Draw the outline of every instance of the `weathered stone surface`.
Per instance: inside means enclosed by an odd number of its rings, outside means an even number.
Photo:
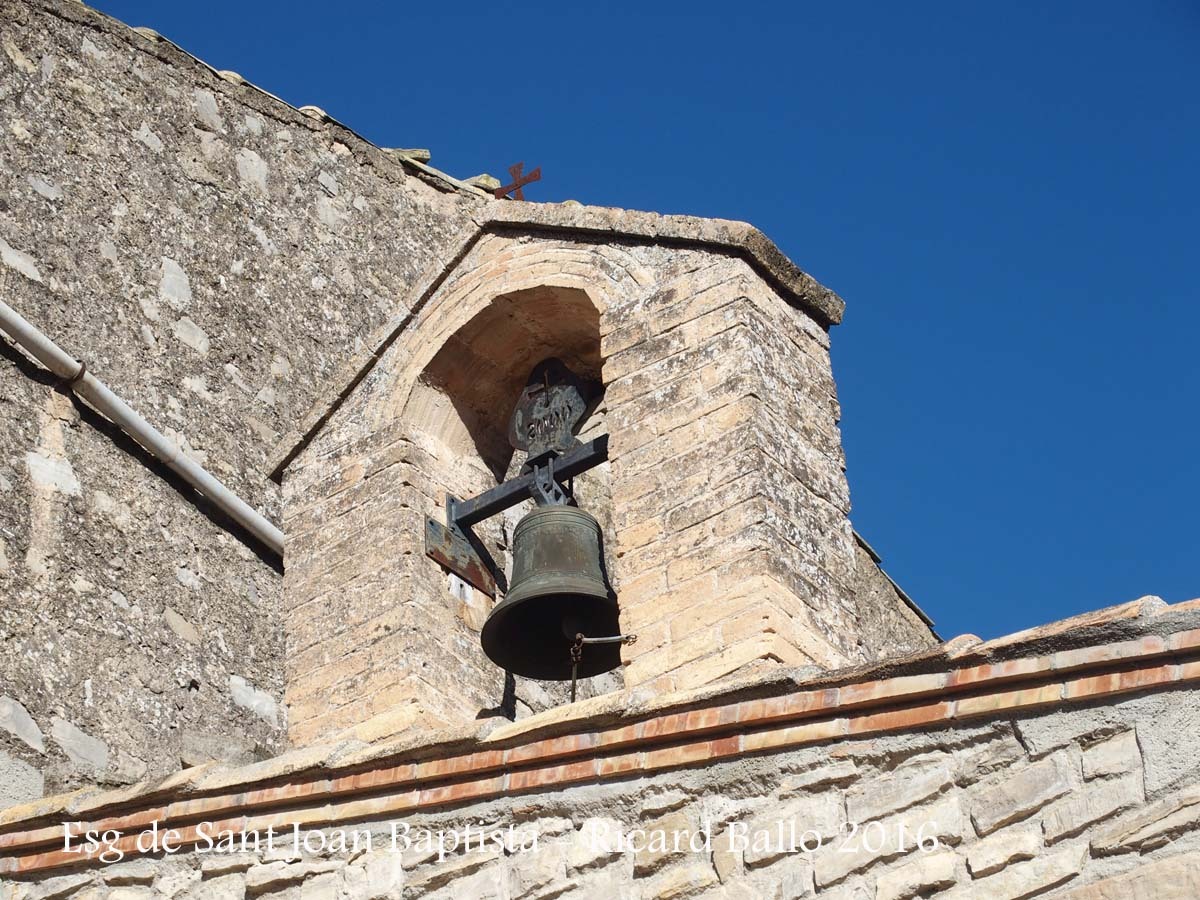
[[[557,894],[566,880],[566,866],[567,848],[558,844],[544,844],[535,852],[514,854],[509,860],[509,890],[511,896],[527,896],[531,897]]]
[[[1133,773],[1123,777],[1089,782],[1076,791],[1047,807],[1043,813],[1043,827],[1047,843],[1054,843],[1061,839],[1078,833],[1093,823],[1106,818],[1121,810],[1143,802],[1143,791],[1140,773]]]
[[[913,852],[919,835],[927,839],[954,844],[961,840],[965,822],[958,797],[950,797],[928,806],[915,808],[880,822],[869,836],[866,828],[855,834],[856,841],[848,842],[839,839],[824,847],[815,857],[814,869],[816,883],[819,889],[842,880],[848,875],[866,868],[877,862],[895,857],[907,852]]]
[[[362,893],[363,900],[383,900],[398,891],[404,883],[404,872],[401,855],[390,850],[382,850],[368,853],[357,862],[364,867],[365,883]]]
[[[51,737],[62,749],[76,766],[87,768],[94,773],[101,773],[108,767],[109,751],[105,743],[88,734],[72,723],[55,716],[51,721]]]
[[[404,165],[333,124],[317,122],[248,85],[223,79],[164,41],[152,40],[80,4],[43,0],[6,0],[1,14],[6,52],[0,52],[5,153],[0,169],[0,295],[252,506],[279,520],[279,489],[261,470],[280,434],[307,408],[360,338],[400,312],[396,301],[452,240],[479,199],[437,189],[407,172]],[[5,690],[48,733],[55,714],[160,775],[178,766],[180,728],[245,735],[271,753],[283,749],[283,729],[229,702],[228,675],[241,674],[279,701],[284,683],[277,563],[148,464],[142,451],[93,415],[49,421],[47,402],[55,393],[36,367],[14,353],[0,361],[0,519],[0,595],[0,664]],[[44,771],[50,791],[73,787],[90,776],[50,740],[44,758],[20,757]],[[336,235],[316,217],[317,172],[326,172],[339,186]],[[178,640],[157,613],[168,606],[204,634],[199,645]],[[120,526],[90,500],[102,492],[128,513]],[[177,566],[197,574],[198,587],[174,581]]]
[[[1024,817],[1076,787],[1075,769],[1077,762],[1072,755],[1057,754],[1020,770],[1005,773],[1003,779],[993,783],[981,785],[974,795],[971,818],[980,835],[986,835],[1000,827]]]
[[[1041,854],[1043,846],[1042,830],[1036,826],[1018,826],[994,833],[967,848],[967,862],[970,873],[977,878],[993,874],[1013,862],[1035,858]]]
[[[1154,847],[1166,842],[1172,835],[1200,828],[1200,785],[1192,785],[1139,809],[1130,812],[1099,830],[1091,841],[1095,852],[1102,854]]]
[[[1129,730],[1115,736],[1101,740],[1086,749],[1083,754],[1083,769],[1084,777],[1089,779],[1102,776],[1115,775],[1131,772],[1141,767],[1141,757],[1134,730]]]
[[[297,862],[274,862],[253,866],[245,872],[244,881],[247,892],[254,894],[276,891],[306,881],[314,876],[333,871],[339,868],[343,863],[333,860],[308,860]]]
[[[940,753],[908,759],[889,773],[854,786],[846,793],[846,813],[849,821],[863,823],[889,813],[904,809],[940,792],[950,785],[953,775],[953,763],[950,754]]]
[[[1142,863],[1128,872],[1076,887],[1057,895],[1062,900],[1193,900],[1200,895],[1200,854],[1193,852]]]
[[[689,843],[698,831],[697,825],[687,814],[675,813],[646,824],[645,828],[648,838],[643,845],[636,853],[634,859],[634,872],[639,876],[648,874],[658,870],[670,860],[684,856],[690,852]]]
[[[876,883],[876,900],[907,900],[919,894],[923,896],[952,886],[956,879],[957,856],[952,850],[927,854],[918,853],[913,861],[880,876]]]
[[[227,874],[220,876],[194,883],[179,895],[180,900],[242,900],[246,895],[246,885],[244,877],[239,874]]]
[[[785,776],[780,785],[780,797],[787,797],[831,784],[852,781],[859,772],[855,761],[847,759],[816,767]]]
[[[155,861],[146,859],[134,859],[107,865],[101,870],[101,877],[105,884],[112,886],[142,886],[152,884],[159,872],[159,867]]]
[[[203,861],[200,866],[203,877],[212,878],[230,874],[243,872],[259,862],[258,857],[251,853],[221,853]]]
[[[496,862],[500,857],[499,852],[494,850],[470,852],[458,858],[447,859],[446,861],[424,866],[409,874],[406,883],[406,889],[413,891],[418,896],[423,892],[432,891],[474,874]],[[489,880],[495,882],[498,872],[488,872]]]
[[[744,836],[748,843],[743,855],[745,865],[749,868],[765,866],[784,856],[797,852],[796,848],[806,845],[815,846],[817,839],[826,839],[837,835],[846,820],[842,799],[835,790],[800,800],[791,802],[750,823]]]
[[[1023,758],[1026,752],[1011,731],[1007,731],[999,736],[980,745],[970,747],[956,754],[956,780],[963,783],[976,781]]]
[[[621,831],[622,826],[618,820],[606,817],[593,817],[584,820],[572,838],[566,861],[568,871],[578,872],[603,866],[617,858],[615,852],[609,848],[615,846],[612,838]]]
[[[2,728],[34,750],[40,753],[45,752],[45,746],[42,732],[23,705],[10,697],[0,697],[0,728]]]
[[[58,900],[71,894],[94,881],[94,876],[87,874],[68,874],[49,878],[28,887],[25,896],[26,900]]]
[[[1051,888],[1065,883],[1078,875],[1082,869],[1086,853],[1086,847],[1064,849],[1053,853],[1044,854],[1033,860],[1016,864],[1005,869],[998,874],[953,889],[944,895],[944,900],[1019,900],[1039,894]]]
[[[278,724],[278,705],[275,700],[270,694],[255,687],[239,675],[231,675],[229,679],[229,686],[232,698],[235,704],[248,710],[258,717],[273,725]]]
[[[0,750],[0,808],[28,802],[43,796],[44,778],[38,770],[19,759]]]
[[[710,864],[699,862],[689,862],[673,866],[656,875],[647,886],[647,894],[662,900],[691,895],[718,883],[717,875]]]
[[[151,900],[155,896],[153,891],[149,887],[142,885],[129,885],[125,886],[114,886],[107,894],[106,900]]]

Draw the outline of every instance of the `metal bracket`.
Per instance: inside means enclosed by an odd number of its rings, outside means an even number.
[[[540,507],[566,505],[572,498],[572,493],[569,489],[565,489],[556,480],[554,468],[554,457],[549,457],[544,465],[535,465],[532,471],[533,481],[531,492],[535,504]]]
[[[482,543],[471,531],[471,526],[531,498],[538,502],[540,498],[562,495],[564,500],[571,495],[561,487],[561,483],[608,460],[608,435],[603,435],[586,443],[580,444],[543,466],[538,466],[531,472],[505,482],[471,499],[461,500],[447,494],[445,512],[446,525],[428,517],[425,530],[426,555],[491,597],[496,596],[497,578],[503,579]]]

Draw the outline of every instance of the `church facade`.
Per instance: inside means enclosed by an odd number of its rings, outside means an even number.
[[[316,107],[294,108],[228,71],[214,70],[147,28],[130,28],[71,0],[0,0],[0,180],[0,593],[0,899],[66,898],[717,897],[968,898],[1200,897],[1200,771],[1192,746],[1200,714],[1200,601],[1170,605],[1152,596],[987,642],[967,634],[943,641],[853,528],[829,346],[845,304],[745,223],[494,197],[490,178],[457,179],[431,166],[427,151],[377,148]],[[589,595],[559,559],[557,605],[501,603],[540,594],[529,571],[566,532],[535,538],[530,522],[557,507],[595,525]]]

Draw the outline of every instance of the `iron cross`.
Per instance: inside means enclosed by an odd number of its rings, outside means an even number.
[[[523,186],[540,180],[541,176],[540,166],[536,168],[526,175],[522,175],[524,162],[519,162],[509,168],[510,175],[513,179],[512,184],[495,189],[494,194],[497,199],[504,199],[506,195],[513,193],[513,199],[524,201]]]

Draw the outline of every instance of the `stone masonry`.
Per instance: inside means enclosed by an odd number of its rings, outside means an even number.
[[[840,898],[846,900],[1200,897],[1200,772],[1193,744],[1200,719],[1200,605],[1146,598],[987,642],[966,634],[942,643],[853,528],[829,344],[844,304],[745,223],[580,206],[503,201],[430,167],[425,151],[378,149],[316,107],[293,108],[232,72],[217,72],[149,29],[126,27],[72,0],[0,0],[0,296],[286,534],[282,558],[246,533],[5,338],[0,352],[0,900],[379,900],[414,897]],[[524,460],[506,444],[506,420],[531,368],[552,355],[604,389],[579,437],[609,436],[609,461],[578,478],[577,497],[602,524],[604,565],[620,604],[622,630],[638,634],[616,671],[585,681],[575,704],[559,685],[511,677],[483,656],[478,634],[495,600],[424,556],[424,518],[442,515],[445,496],[471,497],[516,474]],[[466,829],[515,833],[475,848],[389,845],[393,831]],[[307,849],[248,844],[237,853],[206,853],[204,832],[309,834]],[[476,526],[503,583],[523,506]],[[113,831],[107,858],[63,846],[64,831]],[[138,846],[144,829],[174,834],[176,850]]]
[[[0,864],[44,867],[39,875],[13,875],[3,900],[43,900],[48,897],[309,898],[390,898],[643,897],[1015,900],[1030,898],[1192,900],[1200,887],[1200,770],[1192,744],[1200,716],[1194,679],[1200,678],[1200,600],[1172,607],[1149,598],[987,644],[962,638],[888,664],[770,683],[761,679],[719,692],[593,700],[478,733],[445,733],[432,742],[326,744],[241,770],[207,771],[132,793],[57,798],[0,814]],[[126,858],[97,867],[62,851],[58,818],[70,815],[83,828],[121,827],[129,835],[157,820],[178,827],[179,853],[145,857],[134,851],[130,836],[114,839]],[[188,820],[223,817],[213,829],[277,829],[279,843],[232,852],[206,852]],[[462,831],[469,824],[477,834],[513,825],[523,844],[458,847],[419,838],[424,831]],[[309,837],[294,845],[293,824]]]
[[[87,365],[116,393],[250,503],[279,521],[279,488],[266,477],[264,462],[289,424],[313,402],[326,379],[368,333],[397,312],[396,301],[484,198],[430,177],[319,115],[302,113],[227,73],[223,77],[152,33],[135,31],[74,2],[2,0],[0,18],[0,297]],[[86,782],[123,783],[213,758],[251,759],[286,747],[280,560],[261,550],[102,419],[55,389],[47,374],[6,342],[0,342],[0,770],[0,804]]]
[[[506,681],[480,657],[476,636],[491,603],[413,552],[421,518],[450,491],[464,495],[491,485],[513,464],[491,434],[536,353],[558,353],[606,384],[609,393],[589,430],[611,433],[615,460],[581,480],[581,494],[605,525],[609,573],[627,597],[625,621],[643,637],[626,670],[585,684],[585,696],[636,683],[684,686],[764,665],[868,659],[928,644],[930,631],[853,541],[825,329],[841,317],[841,303],[747,225],[489,200],[484,192],[424,165],[421,152],[379,150],[314,107],[294,109],[231,72],[216,72],[147,28],[131,29],[70,0],[5,0],[0,5],[0,283],[5,301],[69,351],[197,461],[289,532],[286,561],[265,550],[7,342],[0,350],[0,756],[8,802],[87,782],[123,784],[213,759],[251,760],[309,740],[327,727],[362,726],[364,735],[464,721],[482,713],[520,717],[563,701],[558,686]],[[526,332],[521,356],[504,355],[485,310],[538,310],[537,341]],[[667,625],[683,590],[706,596],[708,626]],[[480,529],[501,561],[513,517]],[[672,485],[656,482],[659,455],[689,474]],[[384,336],[395,348],[381,368],[364,371]],[[470,422],[443,414],[451,397],[470,410]],[[438,359],[400,358],[427,339]],[[462,371],[486,374],[465,391]],[[445,312],[461,301],[473,321]],[[371,542],[343,529],[371,526]],[[701,472],[698,457],[721,464]]]
[[[414,312],[381,330],[363,367],[334,381],[353,385],[310,414],[311,430],[283,446],[289,649],[289,704],[295,741],[359,725],[378,736],[412,721],[446,725],[500,706],[504,677],[480,652],[478,635],[489,600],[461,582],[453,600],[443,570],[423,555],[423,517],[441,514],[445,495],[472,496],[492,486],[509,467],[504,424],[533,364],[553,355],[604,384],[603,419],[611,440],[605,491],[592,511],[611,524],[611,570],[625,630],[639,636],[624,656],[623,683],[669,692],[785,664],[834,667],[924,646],[933,640],[926,623],[894,593],[860,589],[860,569],[879,571],[853,536],[828,348],[827,318],[841,303],[801,273],[787,290],[754,253],[752,229],[727,223],[567,206],[512,213],[504,203],[469,237],[449,268],[415,289],[403,305]]]

